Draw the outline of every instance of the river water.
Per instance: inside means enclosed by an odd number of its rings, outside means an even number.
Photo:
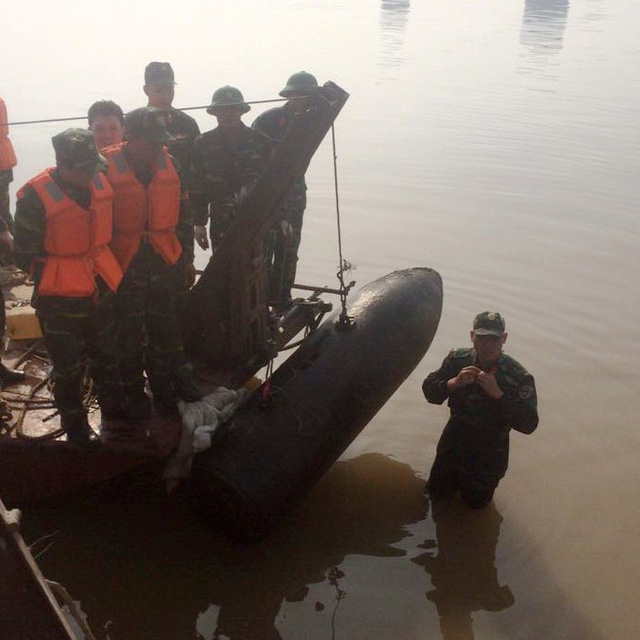
[[[112,98],[128,109],[143,105],[142,71],[149,60],[170,60],[176,72],[176,106],[205,105],[218,85],[236,84],[250,101],[275,97],[290,73],[304,69],[342,86],[352,94],[336,124],[344,257],[356,266],[352,276],[360,286],[395,269],[429,265],[443,276],[445,296],[442,320],[434,342],[420,365],[305,501],[263,543],[237,547],[206,531],[183,509],[156,498],[26,513],[26,536],[57,530],[54,546],[39,559],[44,573],[68,586],[100,640],[425,639],[526,639],[625,640],[637,637],[640,620],[639,410],[640,294],[637,273],[640,251],[639,188],[640,5],[630,0],[394,0],[243,0],[215,5],[195,1],[90,5],[67,1],[45,4],[4,0],[2,89],[12,121],[83,114],[94,99]],[[453,346],[466,346],[472,317],[483,309],[499,309],[507,320],[507,350],[536,376],[541,424],[533,435],[513,434],[510,468],[490,508],[478,514],[453,505],[434,512],[421,492],[447,412],[423,401],[420,383]],[[337,256],[332,151],[326,140],[308,170],[309,195],[298,282],[334,285]],[[48,138],[67,125],[13,126],[10,131],[19,159],[15,188],[54,159]],[[214,126],[211,116],[193,111],[203,131]]]

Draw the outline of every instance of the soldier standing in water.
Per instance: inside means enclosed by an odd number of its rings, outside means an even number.
[[[430,403],[441,404],[448,399],[451,416],[438,443],[436,456],[427,484],[427,492],[435,499],[460,492],[461,501],[474,508],[481,508],[490,502],[499,482],[507,471],[509,451],[509,434],[512,428],[524,434],[531,434],[538,425],[537,402],[534,379],[521,364],[503,352],[502,348],[507,338],[504,321],[500,313],[487,311],[476,315],[471,333],[472,348],[453,349],[447,356],[438,370],[428,375],[423,384],[424,395]]]

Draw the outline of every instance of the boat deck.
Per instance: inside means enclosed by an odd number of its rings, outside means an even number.
[[[99,440],[96,446],[82,448],[67,442],[52,397],[49,380],[52,368],[41,337],[35,312],[29,304],[32,288],[28,282],[5,289],[8,347],[3,361],[8,367],[22,369],[26,374],[26,382],[2,389],[2,402],[10,411],[0,423],[0,496],[10,506],[28,503],[61,493],[67,493],[116,476],[144,465],[165,460],[178,446],[181,432],[181,421],[178,411],[154,408],[150,418],[133,422],[118,420],[103,421],[96,401],[88,393],[87,402],[89,421]]]

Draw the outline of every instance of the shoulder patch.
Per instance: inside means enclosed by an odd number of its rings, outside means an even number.
[[[528,385],[522,385],[518,387],[518,394],[519,398],[524,399],[522,400],[527,399],[532,397],[534,392],[532,386]]]

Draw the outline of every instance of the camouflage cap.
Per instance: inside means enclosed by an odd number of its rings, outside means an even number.
[[[125,135],[132,137],[141,138],[150,142],[159,142],[164,143],[175,139],[169,133],[166,126],[165,116],[166,111],[153,107],[144,107],[131,111],[125,115]]]
[[[72,167],[80,167],[92,165],[95,167],[95,171],[105,170],[107,166],[107,161],[99,152],[96,146],[95,140],[92,132],[86,129],[74,128],[70,128],[52,137],[52,142],[55,152],[57,162],[61,162]]]
[[[505,333],[505,322],[499,312],[484,311],[476,316],[473,323],[473,330],[476,335],[492,335],[500,337]]]
[[[167,62],[159,62],[155,61],[150,63],[146,66],[144,76],[145,84],[150,84],[171,85],[175,84],[174,73],[171,65]]]

